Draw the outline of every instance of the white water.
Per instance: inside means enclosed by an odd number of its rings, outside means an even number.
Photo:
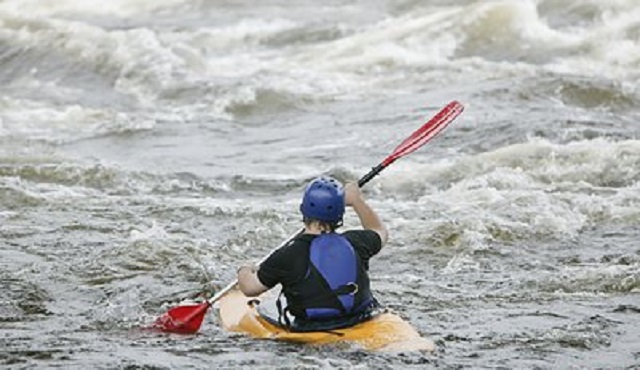
[[[49,1],[0,0],[0,284],[0,319],[6,332],[0,363],[9,367],[253,367],[259,365],[300,367],[405,366],[551,368],[625,368],[637,365],[639,254],[637,246],[640,167],[640,6],[637,1],[524,0],[520,1],[273,1]],[[239,264],[258,259],[299,227],[298,198],[305,182],[321,173],[354,180],[387,155],[404,138],[449,101],[456,99],[467,107],[460,118],[424,148],[394,164],[368,186],[366,194],[392,230],[392,243],[372,264],[373,285],[382,301],[408,318],[424,334],[436,340],[441,350],[437,355],[379,355],[257,343],[221,332],[211,314],[201,336],[185,338],[147,336],[128,332],[195,290],[224,287]],[[357,225],[356,216],[349,214],[347,225]]]

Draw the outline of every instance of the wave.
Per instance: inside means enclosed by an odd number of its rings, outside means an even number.
[[[90,0],[74,0],[59,2],[44,2],[36,0],[4,0],[0,5],[0,10],[20,13],[25,9],[29,9],[30,13],[41,17],[81,15],[85,16],[90,15],[110,15],[124,17],[130,17],[136,15],[143,15],[150,12],[169,11],[188,1],[186,0],[115,0],[96,6],[95,2]]]
[[[4,189],[3,201],[13,209],[22,207],[39,206],[47,202],[65,201],[69,199],[103,199],[108,202],[110,197],[124,201],[138,197],[148,197],[156,200],[160,203],[167,202],[167,197],[175,198],[177,203],[170,205],[178,209],[198,212],[204,215],[217,214],[220,210],[215,207],[224,205],[228,201],[235,202],[236,194],[248,192],[258,197],[266,196],[270,198],[288,195],[293,191],[300,193],[310,178],[305,175],[297,176],[287,176],[259,175],[251,177],[241,176],[206,178],[187,172],[179,172],[162,174],[140,171],[130,171],[114,166],[103,164],[93,164],[71,163],[60,157],[15,156],[10,153],[2,153],[0,157],[0,189]],[[213,207],[210,212],[200,209],[201,204]]]
[[[169,0],[157,3],[147,0],[117,1],[99,10],[85,2],[78,0],[57,4],[27,2],[35,8],[30,13],[21,12],[22,1],[0,2],[0,81],[11,98],[0,109],[0,134],[45,140],[62,132],[58,141],[75,140],[129,130],[153,129],[155,117],[191,116],[204,112],[218,120],[244,119],[266,114],[303,110],[310,106],[331,102],[373,99],[433,88],[463,86],[472,81],[534,81],[544,75],[551,90],[562,102],[586,108],[611,107],[634,107],[639,97],[634,82],[640,77],[640,11],[631,0],[608,4],[565,0],[533,1],[461,1],[450,4],[438,2],[422,3],[407,1],[387,9],[372,10],[343,4],[341,8],[355,17],[351,20],[322,8],[322,22],[311,16],[303,6],[286,9],[274,5],[247,9],[223,4],[229,19],[208,21],[197,12],[213,13],[212,6],[189,0]],[[524,98],[537,92],[524,90]],[[86,126],[74,123],[89,120]]]
[[[640,142],[636,140],[615,142],[602,139],[579,141],[566,144],[555,144],[539,139],[524,143],[516,144],[456,160],[427,165],[411,163],[397,164],[393,178],[381,179],[382,185],[389,192],[397,195],[403,202],[394,201],[395,207],[385,207],[385,212],[390,212],[399,220],[416,220],[415,226],[400,222],[393,227],[402,230],[401,235],[411,235],[410,244],[450,247],[463,245],[473,250],[486,248],[492,244],[511,245],[529,241],[537,243],[572,240],[585,230],[595,225],[618,224],[634,225],[640,218],[637,193],[640,186],[640,172],[633,169],[640,168]],[[436,222],[419,222],[425,218]]]
[[[569,266],[559,272],[558,276],[551,277],[534,284],[540,291],[549,293],[560,294],[599,294],[622,293],[635,293],[640,292],[640,272],[639,265],[637,259],[631,264],[628,260],[622,265],[614,265],[608,266],[599,264],[591,265],[585,265]]]
[[[156,124],[155,117],[130,115],[110,108],[93,108],[75,104],[59,104],[29,99],[16,99],[4,96],[0,101],[0,108],[2,112],[0,119],[0,138],[11,138],[26,141],[41,141],[51,143],[66,143],[83,139],[114,135],[127,135],[142,131],[152,130]]]
[[[616,191],[614,189],[634,188],[640,181],[640,172],[635,170],[640,162],[640,140],[626,140],[616,141],[605,138],[598,138],[591,140],[581,140],[565,143],[555,143],[539,138],[532,138],[526,142],[513,144],[472,155],[461,157],[454,162],[443,162],[430,165],[423,165],[412,163],[396,165],[398,174],[394,179],[385,182],[385,187],[401,189],[408,184],[431,184],[435,190],[446,191],[450,189],[478,189],[490,187],[500,190],[532,188],[532,186],[547,190],[551,187],[569,184],[591,191],[597,189]]]

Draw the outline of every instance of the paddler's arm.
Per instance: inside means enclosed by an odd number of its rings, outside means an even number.
[[[347,206],[351,206],[357,214],[364,229],[375,231],[380,236],[382,247],[386,244],[388,237],[388,230],[377,214],[369,205],[364,198],[360,188],[357,183],[347,183],[344,188],[345,194],[345,202]]]
[[[257,266],[253,265],[247,265],[241,266],[238,270],[238,277],[237,275],[239,289],[242,291],[245,296],[250,297],[255,297],[268,290],[268,288],[262,284],[258,278],[257,273]]]

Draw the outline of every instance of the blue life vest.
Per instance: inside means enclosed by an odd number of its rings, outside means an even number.
[[[297,282],[289,286],[281,294],[287,295],[287,306],[283,308],[279,298],[276,302],[279,314],[279,324],[283,321],[286,327],[293,327],[289,321],[286,313],[292,313],[296,319],[296,323],[305,326],[310,323],[323,322],[330,326],[354,325],[353,323],[365,318],[365,312],[376,304],[370,291],[368,274],[361,264],[360,258],[347,238],[339,233],[324,233],[310,239],[309,252],[309,263],[305,276]]]
[[[358,258],[353,248],[347,239],[342,235],[335,233],[325,233],[315,238],[312,242],[310,248],[310,262],[326,282],[331,291],[335,292],[338,299],[343,309],[331,308],[307,308],[306,311],[307,318],[312,319],[338,316],[344,313],[351,313],[354,307],[355,295],[358,289],[357,279],[358,271]]]

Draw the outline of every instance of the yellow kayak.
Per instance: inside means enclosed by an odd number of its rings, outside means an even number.
[[[433,351],[436,347],[431,340],[424,338],[406,321],[399,316],[388,312],[382,313],[369,320],[347,328],[333,330],[329,332],[290,332],[281,327],[275,325],[260,316],[257,310],[256,298],[248,298],[238,290],[232,290],[219,300],[219,315],[222,327],[226,330],[233,332],[244,333],[258,339],[268,339],[311,344],[327,344],[341,342],[347,342],[355,344],[366,350],[375,351]]]

